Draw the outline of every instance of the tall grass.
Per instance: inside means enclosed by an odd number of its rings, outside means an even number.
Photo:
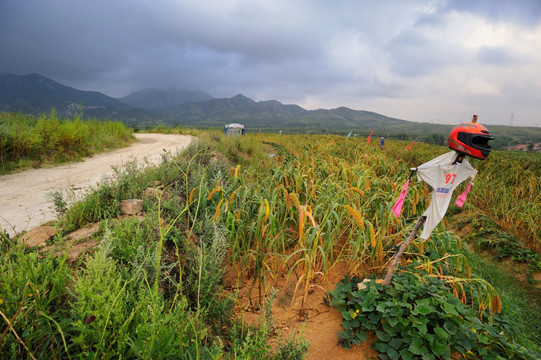
[[[71,120],[60,120],[53,110],[49,115],[43,115],[36,117],[15,113],[0,112],[0,174],[7,173],[16,169],[31,166],[40,166],[45,163],[56,163],[77,160],[94,153],[108,149],[112,149],[120,147],[132,140],[131,130],[119,122],[91,120],[81,120],[77,117]]]

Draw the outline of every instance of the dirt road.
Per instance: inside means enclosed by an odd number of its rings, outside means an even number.
[[[20,173],[0,176],[0,227],[6,230],[11,236],[24,230],[29,230],[57,217],[51,208],[53,204],[47,198],[46,194],[58,190],[75,190],[80,193],[89,187],[97,184],[104,176],[113,173],[112,166],[121,167],[126,163],[133,160],[142,163],[146,159],[154,164],[159,162],[164,151],[169,151],[173,153],[189,145],[195,138],[190,136],[180,135],[152,134],[136,134],[137,142],[127,147],[87,158],[84,162],[73,163],[52,168],[31,169]]]

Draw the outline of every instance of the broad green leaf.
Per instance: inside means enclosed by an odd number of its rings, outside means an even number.
[[[401,325],[399,325],[396,319],[391,319],[394,321],[396,321],[396,324],[392,325],[391,322],[392,321],[382,322],[382,326],[383,330],[391,336],[393,337],[403,329],[405,328]]]
[[[425,341],[428,341],[430,343],[437,340],[436,336],[432,334],[431,334],[428,333],[423,336]]]
[[[422,356],[427,354],[428,350],[421,339],[419,338],[414,338],[408,348],[409,351],[416,355],[420,355]]]
[[[391,316],[396,317],[401,317],[404,313],[404,309],[399,307],[396,307],[392,309],[391,310],[389,313]]]
[[[379,303],[376,308],[377,311],[380,312],[385,313],[387,311],[387,307],[385,303]]]
[[[369,315],[368,313],[368,318],[371,322],[375,323],[379,323],[381,316],[379,314],[375,313],[370,313]]]
[[[448,332],[443,328],[439,326],[436,326],[434,329],[434,331],[437,337],[441,339],[447,340],[449,337],[450,336]]]
[[[413,325],[414,328],[418,329],[420,334],[424,336],[427,334],[427,322],[426,321]],[[424,320],[426,320],[425,318]]]
[[[333,298],[330,303],[331,306],[338,307],[345,305],[345,300],[343,299]]]
[[[388,355],[390,359],[395,360],[399,360],[401,358],[399,352],[392,348],[389,348],[387,352],[387,356]]]
[[[398,323],[399,322],[397,318],[395,317],[390,317],[386,319],[388,323],[391,327],[395,327]]]
[[[354,320],[343,320],[341,324],[346,330],[350,330],[354,328],[353,321]]]
[[[447,314],[458,315],[458,314],[454,306],[446,302],[446,303],[443,304],[443,309]]]
[[[420,314],[424,316],[435,311],[435,308],[430,305],[422,303],[420,304],[419,304],[412,310],[412,314],[416,315]]]
[[[401,291],[405,291],[405,287],[399,283],[394,283],[394,285],[395,289]]]
[[[342,311],[341,313],[343,318],[348,321],[351,320],[352,320],[351,315],[349,311]]]
[[[408,319],[412,324],[416,325],[414,324],[420,324],[422,323],[421,319],[415,316],[411,315],[409,317],[408,315]]]
[[[388,344],[384,342],[380,341],[376,341],[374,344],[374,349],[379,352],[382,353],[386,353],[389,349],[390,348]]]
[[[490,344],[490,340],[488,336],[479,333],[477,336],[478,341],[483,344],[487,345]]]
[[[455,335],[457,333],[458,327],[456,324],[450,321],[446,321],[444,325],[443,326],[446,331],[451,335]]]
[[[411,360],[415,359],[414,354],[410,351],[407,349],[403,349],[400,351],[401,359],[406,360]]]
[[[363,302],[361,309],[364,312],[371,312],[375,309],[374,305],[370,304],[364,304]]]
[[[402,317],[398,318],[398,321],[404,326],[410,326],[411,322],[409,318],[410,317]]]
[[[442,356],[447,353],[450,353],[450,346],[446,343],[442,341],[436,341],[430,344],[433,353],[438,356]]]
[[[368,341],[367,340],[366,332],[363,330],[359,329],[355,331],[354,336],[360,340],[364,342]]]
[[[376,334],[379,340],[386,342],[389,342],[387,341],[391,340],[391,336],[385,332],[381,331],[377,330],[379,331],[376,331]]]
[[[394,337],[389,341],[389,345],[393,348],[395,349],[399,349],[402,344],[403,344],[403,340],[402,339],[398,337]]]

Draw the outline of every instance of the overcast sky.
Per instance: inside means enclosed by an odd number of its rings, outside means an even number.
[[[215,97],[232,97],[240,92],[256,101],[275,99],[285,104],[296,104],[308,109],[346,107],[358,110],[367,110],[406,120],[451,124],[470,120],[473,113],[478,114],[481,124],[511,124],[525,126],[541,126],[541,0],[381,0],[156,0],[0,0],[0,73],[28,74],[37,73],[77,89],[99,91],[109,96],[121,97],[146,87],[165,88],[172,87],[204,91]]]

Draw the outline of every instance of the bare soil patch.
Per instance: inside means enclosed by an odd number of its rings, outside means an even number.
[[[330,359],[340,359],[345,360],[377,358],[377,352],[370,348],[373,339],[368,333],[368,342],[348,349],[343,348],[338,342],[338,331],[343,330],[341,326],[342,317],[338,309],[324,304],[324,297],[326,292],[335,288],[335,284],[341,280],[348,272],[345,265],[338,263],[328,274],[325,279],[318,278],[317,284],[312,285],[303,305],[302,303],[303,293],[300,285],[295,293],[295,289],[298,279],[294,273],[288,279],[286,274],[275,275],[274,279],[268,279],[265,293],[268,294],[273,287],[279,290],[272,307],[272,312],[275,323],[276,334],[272,346],[287,338],[292,333],[302,332],[304,337],[310,344],[307,360]],[[238,317],[249,324],[257,324],[260,317],[258,288],[256,284],[250,292],[253,281],[252,277],[239,280],[236,269],[229,267],[223,281],[225,288],[238,297],[236,312]]]

